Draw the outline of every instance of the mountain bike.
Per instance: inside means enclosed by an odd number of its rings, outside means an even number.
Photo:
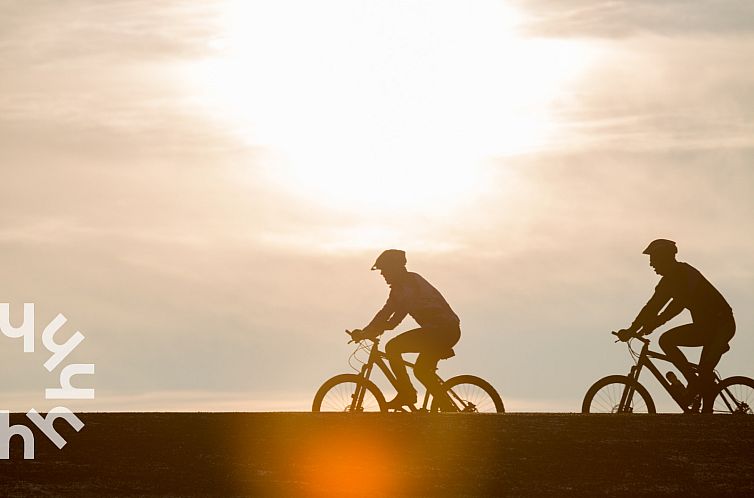
[[[582,404],[582,413],[656,413],[655,404],[647,389],[639,382],[639,376],[644,367],[650,371],[684,413],[698,413],[702,400],[701,394],[696,392],[688,392],[686,388],[676,380],[674,383],[664,377],[652,360],[671,361],[665,354],[650,350],[650,341],[639,333],[632,336],[626,341],[634,363],[628,375],[611,375],[598,380],[588,389]],[[709,398],[713,403],[712,412],[719,414],[753,414],[752,405],[754,401],[754,379],[742,376],[735,376],[722,379],[716,369],[714,375],[714,387]],[[642,345],[640,352],[635,351],[631,345],[634,340],[640,341]],[[698,364],[691,364],[692,370],[698,372]],[[669,372],[667,377],[671,377],[675,373]]]
[[[369,379],[376,365],[393,387],[397,388],[397,379],[387,364],[385,353],[379,350],[379,337],[356,341],[357,347],[349,358],[349,364],[358,374],[349,373],[337,375],[324,382],[315,395],[312,407],[312,412],[346,412],[351,413],[374,412],[388,412],[387,403],[381,389]],[[504,413],[504,406],[501,397],[490,383],[481,378],[471,375],[460,375],[444,381],[434,373],[443,391],[435,397],[428,392],[425,394],[421,408],[411,405],[408,411],[415,412],[497,413]],[[404,360],[405,365],[413,369],[414,363]],[[353,365],[354,361],[361,364],[360,368]],[[345,331],[350,336],[351,332]]]

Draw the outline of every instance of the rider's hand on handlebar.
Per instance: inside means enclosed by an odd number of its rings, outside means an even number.
[[[635,334],[633,331],[626,329],[622,329],[617,332],[614,333],[618,338],[620,341],[625,342],[635,336]]]
[[[361,329],[354,329],[350,331],[348,330],[344,331],[351,337],[351,341],[348,342],[359,342],[362,340],[362,336],[363,332]]]
[[[350,335],[353,342],[360,342],[366,339],[370,339],[374,338],[374,335],[367,332],[361,329],[355,329],[351,331],[345,331]]]

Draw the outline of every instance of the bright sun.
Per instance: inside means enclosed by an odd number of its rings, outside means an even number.
[[[241,0],[225,3],[218,38],[212,42],[214,56],[194,65],[191,77],[209,110],[232,119],[233,126],[247,143],[265,148],[267,179],[297,196],[330,206],[422,212],[466,202],[488,186],[489,159],[540,148],[555,131],[550,109],[569,81],[585,67],[592,54],[580,43],[519,37],[516,31],[521,15],[498,1],[415,1],[301,0],[251,1]]]

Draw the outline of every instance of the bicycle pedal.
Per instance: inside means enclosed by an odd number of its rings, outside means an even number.
[[[691,413],[699,413],[702,403],[702,396],[699,394],[695,394],[691,399],[688,405],[689,409],[688,412]]]

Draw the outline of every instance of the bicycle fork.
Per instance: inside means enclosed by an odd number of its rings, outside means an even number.
[[[351,412],[361,411],[362,409],[364,397],[367,389],[365,384],[361,384],[357,383],[355,392],[352,396],[352,400],[350,408]],[[372,367],[371,361],[370,363],[363,365],[359,374],[359,376],[365,380],[368,380],[370,376]]]
[[[618,406],[618,413],[632,413],[633,408],[631,404],[635,391],[633,383],[627,383]],[[638,382],[638,378],[641,368],[640,364],[631,367],[628,377],[635,382]]]

